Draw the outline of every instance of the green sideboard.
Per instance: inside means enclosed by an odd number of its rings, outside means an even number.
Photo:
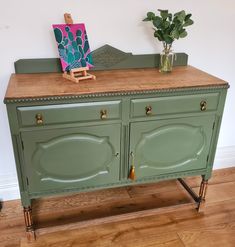
[[[19,183],[27,233],[33,235],[34,231],[31,212],[31,200],[35,198],[90,190],[151,182],[175,178],[179,180],[194,199],[198,210],[205,200],[207,182],[211,175],[219,131],[228,87],[228,83],[190,66],[180,66],[175,68],[171,74],[160,74],[156,68],[111,70],[105,71],[93,71],[98,80],[86,80],[77,84],[63,78],[61,73],[21,74],[12,74],[5,98],[8,113]],[[195,194],[181,178],[195,175],[202,175],[202,181],[199,195]],[[132,180],[130,175],[134,175],[136,179]]]

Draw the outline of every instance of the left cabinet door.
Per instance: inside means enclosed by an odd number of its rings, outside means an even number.
[[[88,126],[72,128],[63,128],[42,130],[26,131],[21,133],[24,149],[24,160],[25,170],[28,182],[28,189],[29,193],[40,193],[64,189],[66,190],[73,189],[84,189],[97,186],[108,186],[108,184],[118,182],[119,178],[120,160],[120,124],[113,124],[111,125]]]

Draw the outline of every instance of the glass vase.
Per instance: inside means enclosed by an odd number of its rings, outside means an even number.
[[[172,47],[167,47],[166,49],[164,46],[164,49],[160,55],[160,62],[159,71],[164,73],[171,72],[172,70],[174,59],[174,54],[172,50],[170,48]]]

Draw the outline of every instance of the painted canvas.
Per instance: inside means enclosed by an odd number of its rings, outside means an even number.
[[[93,67],[93,63],[90,49],[87,34],[85,29],[85,25],[81,23],[82,24],[58,24],[52,25],[54,30],[55,37],[57,44],[60,58],[63,71],[69,71],[74,68],[86,67],[86,66],[90,68]]]

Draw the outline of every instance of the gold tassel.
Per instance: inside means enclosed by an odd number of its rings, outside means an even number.
[[[135,180],[135,167],[133,166],[131,166],[130,173],[129,172],[129,177],[128,178],[132,180]]]
[[[135,171],[134,160],[134,156],[133,152],[131,152],[132,162],[131,168],[130,171],[128,178],[132,180],[135,180]]]

